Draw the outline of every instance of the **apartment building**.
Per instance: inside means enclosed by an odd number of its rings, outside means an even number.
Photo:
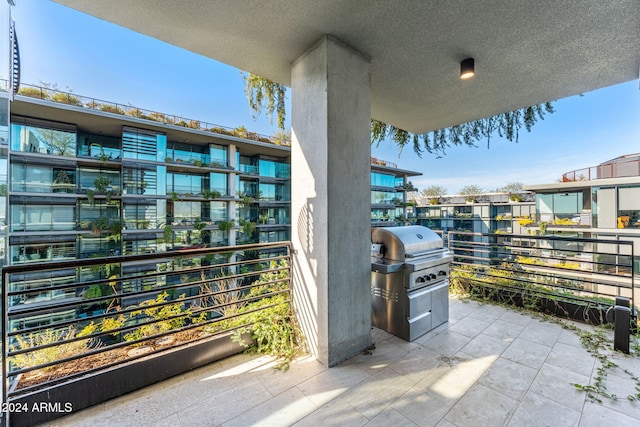
[[[635,272],[640,271],[640,154],[629,154],[606,161],[596,166],[573,171],[563,174],[561,182],[526,186],[525,189],[536,193],[536,219],[529,227],[538,230],[542,227],[547,234],[633,242]],[[601,255],[599,261],[602,269],[616,258],[617,249],[614,244],[600,244],[599,250],[611,252],[609,256]],[[631,255],[625,252],[621,255]]]
[[[535,194],[528,192],[522,192],[517,194],[501,193],[484,193],[471,198],[469,196],[457,195],[444,196],[436,199],[421,198],[417,200],[416,214],[418,223],[432,229],[442,231],[445,235],[450,231],[456,231],[478,233],[511,234],[521,234],[526,232],[521,224],[527,223],[523,220],[535,217]]]
[[[23,84],[21,93],[10,102],[8,92],[0,92],[4,126],[0,127],[0,220],[4,231],[0,245],[2,266],[118,255],[135,255],[198,248],[290,240],[291,225],[290,210],[290,148],[287,140],[252,133],[243,128],[233,129]],[[106,307],[88,305],[85,312],[50,310],[63,299],[75,300],[109,294],[110,289],[77,288],[55,289],[71,283],[86,282],[132,272],[148,272],[151,277],[163,265],[161,257],[155,262],[106,265],[99,269],[74,269],[51,276],[25,273],[9,285],[11,289],[40,289],[28,298],[9,302],[10,310],[15,313],[23,309],[30,312],[21,320],[30,326],[98,314]],[[412,187],[407,178],[421,173],[403,170],[389,162],[372,159],[372,220],[382,218],[385,225],[399,225],[408,215],[407,190]],[[173,283],[160,283],[151,278],[146,282],[131,285],[161,287]],[[41,313],[28,311],[41,306]],[[51,287],[52,291],[42,292],[43,287]]]
[[[408,180],[410,177],[421,176],[420,172],[401,169],[395,163],[371,157],[371,221],[372,227],[392,226],[403,225],[415,221],[415,202],[408,200],[408,193],[416,190],[412,183]]]

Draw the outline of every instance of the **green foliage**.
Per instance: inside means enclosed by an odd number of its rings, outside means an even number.
[[[285,106],[285,86],[279,84],[251,73],[243,73],[243,79],[245,83],[245,92],[251,109],[253,113],[254,118],[258,116],[264,108],[271,121],[274,111],[277,115],[277,126],[280,130],[284,130],[286,113]]]
[[[214,199],[219,198],[221,197],[221,193],[219,191],[215,190],[211,190],[203,189],[201,192],[201,193],[205,199]]]
[[[123,115],[126,113],[123,109],[116,105],[108,104],[101,104],[99,108],[101,111],[106,112]]]
[[[533,219],[529,218],[518,218],[517,220],[518,224],[524,227],[528,226],[534,223]]]
[[[235,224],[234,220],[224,221],[225,220],[221,221],[220,222],[218,225],[219,230],[224,232],[228,232],[233,229],[233,228]]]
[[[476,143],[485,139],[489,148],[491,138],[496,136],[505,138],[509,141],[518,142],[520,129],[524,127],[527,131],[531,131],[532,127],[547,114],[554,113],[552,103],[548,102],[482,119],[422,134],[414,134],[376,120],[371,119],[371,133],[372,143],[378,144],[389,137],[401,150],[408,145],[412,145],[415,153],[419,156],[424,152],[440,154],[445,154],[445,150],[450,147],[465,145],[471,147],[476,147]]]
[[[108,332],[117,337],[121,332],[117,329],[142,321],[144,323],[124,334],[125,341],[134,341],[149,337],[183,327],[192,315],[191,309],[185,309],[182,302],[166,304],[169,294],[166,292],[162,292],[154,299],[144,301],[139,304],[139,309],[114,317],[105,318],[100,325],[102,332]],[[183,294],[178,298],[182,299],[186,296]]]
[[[18,92],[18,95],[21,95],[29,97],[41,99],[46,99],[44,100],[50,99],[51,96],[47,90],[41,88],[33,87],[21,87]]]
[[[171,225],[165,225],[164,230],[164,240],[166,244],[169,244],[172,240],[173,230]]]
[[[546,235],[547,228],[548,224],[546,221],[540,221],[538,225],[539,225],[539,235]]]
[[[61,92],[57,92],[51,96],[51,100],[61,103],[72,105],[83,107],[82,101],[77,97],[68,93]]]
[[[233,324],[237,325],[250,324],[250,326],[239,328],[234,333],[233,340],[248,346],[242,339],[242,333],[250,332],[257,345],[248,349],[251,352],[267,354],[283,359],[280,368],[286,369],[289,363],[302,348],[303,341],[302,334],[296,322],[289,299],[288,287],[289,283],[289,274],[288,263],[284,261],[277,262],[273,261],[270,264],[270,271],[261,273],[259,279],[254,283],[255,287],[250,290],[248,297],[252,298],[262,295],[267,295],[278,292],[276,295],[268,296],[245,305],[239,311],[248,313],[233,320]],[[256,311],[251,311],[262,307],[267,307]]]
[[[240,220],[240,225],[243,229],[243,233],[247,235],[252,235],[256,229],[256,224],[257,223],[244,220]]]
[[[24,350],[32,350],[27,352],[11,356],[9,359],[12,364],[19,369],[38,366],[81,354],[87,349],[97,347],[99,344],[92,338],[70,342],[64,342],[77,337],[88,336],[97,329],[97,325],[92,322],[80,332],[76,334],[75,330],[72,326],[62,329],[49,328],[40,332],[29,333],[28,335],[15,335],[15,344],[10,346],[11,351]],[[52,369],[53,367],[42,368],[45,372]],[[60,344],[43,348],[37,348],[58,343]]]

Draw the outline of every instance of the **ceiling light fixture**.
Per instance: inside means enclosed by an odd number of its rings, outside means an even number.
[[[463,60],[460,64],[460,79],[465,80],[469,79],[475,76],[474,63],[474,58],[468,58]]]

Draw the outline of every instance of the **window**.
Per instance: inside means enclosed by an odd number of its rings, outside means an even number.
[[[380,173],[376,172],[371,172],[371,186],[386,187],[393,188],[396,184],[396,180],[394,175]]]
[[[123,156],[126,158],[155,161],[164,161],[166,152],[166,136],[155,132],[128,127],[124,127],[122,134],[122,142]]]
[[[75,230],[75,206],[36,205],[11,205],[11,231],[42,231],[65,230]]]
[[[121,141],[120,137],[113,137],[101,135],[96,135],[80,132],[78,135],[78,156],[83,157],[90,157],[102,160],[115,160],[121,158]]]
[[[12,124],[11,150],[16,151],[29,152],[61,156],[72,157],[76,156],[76,131],[61,130],[24,124]]]
[[[618,202],[617,225],[618,228],[640,228],[640,187],[622,187],[618,189]]]

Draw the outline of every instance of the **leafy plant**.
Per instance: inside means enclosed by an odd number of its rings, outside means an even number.
[[[243,229],[243,232],[247,235],[252,235],[256,229],[256,223],[244,220],[240,220],[240,225]]]
[[[220,221],[220,223],[218,225],[219,230],[224,232],[228,232],[233,229],[233,228],[235,224],[234,220],[230,220],[228,221],[222,220],[224,221]]]
[[[517,221],[519,225],[523,226],[524,227],[528,226],[534,223],[533,219],[529,218],[519,218]]]
[[[287,369],[290,362],[302,348],[304,339],[294,315],[287,290],[289,285],[289,270],[287,261],[270,261],[270,271],[259,274],[261,278],[252,284],[260,286],[253,286],[249,292],[249,298],[264,295],[271,295],[247,304],[239,311],[248,313],[241,316],[233,321],[239,325],[246,324],[251,324],[240,328],[234,332],[233,340],[247,347],[250,352],[267,354],[284,359],[278,367],[282,369]],[[252,348],[242,340],[242,334],[250,332],[256,345]],[[261,310],[253,311],[262,307]]]
[[[219,191],[215,190],[211,190],[203,189],[201,192],[204,198],[209,199],[214,199],[219,198],[221,197],[221,193]]]
[[[15,343],[10,346],[11,351],[26,350],[30,351],[14,355],[9,357],[10,362],[19,369],[33,367],[53,362],[80,354],[90,348],[96,348],[101,344],[92,338],[70,342],[65,342],[74,338],[88,336],[97,329],[97,325],[92,322],[77,334],[73,326],[61,329],[48,328],[43,331],[30,333],[26,335],[14,335]],[[53,368],[53,366],[42,368],[45,372]]]
[[[71,93],[58,92],[51,95],[51,100],[59,103],[64,104],[74,105],[78,107],[83,107],[82,101],[76,96],[69,94]]]
[[[18,92],[19,95],[35,98],[42,99],[50,99],[51,96],[48,91],[42,88],[32,87],[21,87]]]
[[[131,324],[138,323],[141,319],[143,322],[129,332],[125,333],[123,337],[126,341],[134,341],[150,337],[179,328],[185,325],[192,315],[192,310],[183,308],[183,302],[178,302],[166,304],[169,296],[168,292],[162,292],[155,299],[145,300],[138,305],[139,309],[114,317],[104,318],[100,326],[102,331],[117,336],[122,332],[119,329]],[[182,294],[179,298],[184,298],[186,294]]]
[[[166,224],[163,231],[164,235],[164,240],[166,244],[169,244],[171,242],[173,233],[172,225]]]

